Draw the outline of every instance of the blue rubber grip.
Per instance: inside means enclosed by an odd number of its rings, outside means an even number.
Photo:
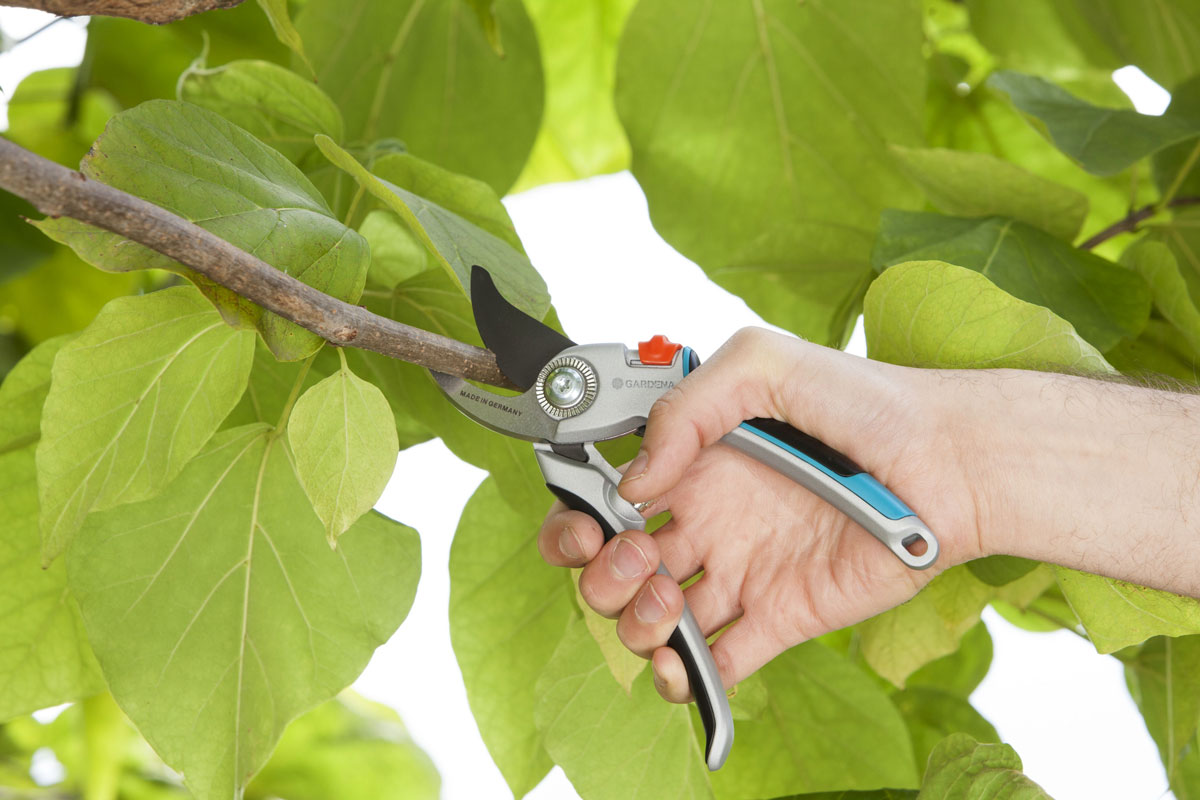
[[[877,480],[848,458],[814,438],[776,420],[758,419],[742,422],[741,427],[815,467],[848,489],[883,516],[893,520],[916,515],[910,508]],[[685,377],[700,364],[691,348],[685,347],[682,352],[682,372]]]

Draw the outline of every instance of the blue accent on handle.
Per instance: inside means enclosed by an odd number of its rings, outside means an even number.
[[[689,374],[690,368],[692,349],[686,346],[681,350],[682,362],[682,373],[685,378]]]
[[[862,472],[849,476],[839,475],[803,452],[775,437],[746,423],[742,423],[741,427],[783,449],[818,469],[844,486],[885,517],[893,520],[916,515],[908,506],[868,473]]]

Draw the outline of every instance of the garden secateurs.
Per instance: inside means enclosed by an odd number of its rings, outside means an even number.
[[[645,522],[639,510],[616,493],[621,475],[598,451],[593,443],[641,431],[656,400],[700,365],[695,352],[658,335],[630,350],[620,343],[579,345],[513,306],[500,294],[487,270],[475,266],[470,287],[475,322],[485,345],[494,352],[500,370],[522,393],[512,397],[483,390],[461,378],[433,371],[432,375],[449,398],[466,416],[494,431],[531,442],[548,488],[570,508],[589,514],[601,526],[606,542],[623,530],[643,530]],[[935,563],[939,550],[937,538],[909,507],[849,458],[785,423],[771,419],[751,419],[724,436],[721,441],[767,465],[814,492],[871,533],[909,567],[922,570]],[[710,771],[721,768],[733,744],[733,724],[728,699],[704,635],[687,605],[668,643],[682,658],[706,734],[705,758]],[[920,540],[926,544],[920,556],[911,551]]]

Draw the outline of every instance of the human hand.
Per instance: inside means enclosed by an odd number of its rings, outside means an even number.
[[[667,700],[686,703],[691,695],[681,659],[664,643],[677,625],[685,598],[706,636],[734,622],[712,645],[713,658],[727,687],[746,677],[783,650],[810,638],[859,621],[905,601],[933,577],[934,571],[981,555],[975,503],[957,445],[959,437],[938,373],[881,364],[763,330],[747,329],[738,333],[698,370],[662,397],[651,412],[640,454],[628,467],[620,491],[630,502],[648,501],[647,516],[669,509],[673,519],[652,535],[629,530],[605,544],[599,527],[589,516],[554,505],[539,534],[539,550],[551,565],[585,566],[579,582],[582,596],[599,614],[619,618],[616,631],[627,648],[653,661],[656,687]],[[746,418],[779,418],[851,457],[913,507],[941,540],[942,556],[935,570],[912,571],[858,525],[796,483],[717,441]],[[677,585],[702,570],[705,575],[683,593]],[[674,578],[654,574],[661,559]]]

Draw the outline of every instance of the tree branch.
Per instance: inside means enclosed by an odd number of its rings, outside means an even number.
[[[23,198],[49,217],[70,217],[125,237],[180,262],[243,297],[303,327],[336,346],[351,346],[375,352],[442,372],[503,387],[514,388],[497,367],[494,355],[489,351],[382,317],[318,291],[189,221],[151,203],[56,164],[0,136],[0,187]]]
[[[215,9],[230,8],[238,5],[244,0],[0,0],[0,5],[36,9],[65,17],[98,15],[128,18],[146,23],[158,24],[169,23],[196,14]]]
[[[1105,241],[1123,233],[1136,231],[1139,223],[1153,216],[1164,208],[1170,208],[1194,205],[1200,204],[1200,197],[1193,196],[1175,197],[1160,208],[1160,204],[1148,204],[1138,209],[1131,209],[1124,218],[1104,229],[1078,246],[1081,250],[1088,250],[1092,249]]]

